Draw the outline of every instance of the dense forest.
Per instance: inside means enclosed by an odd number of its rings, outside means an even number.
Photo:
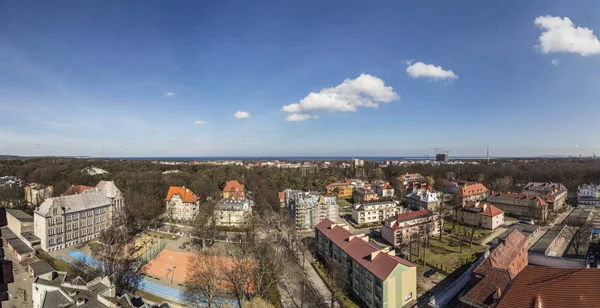
[[[154,164],[149,161],[61,158],[39,158],[34,159],[10,159],[0,160],[0,175],[14,175],[29,183],[34,182],[54,186],[54,195],[60,195],[72,185],[95,185],[100,180],[114,180],[116,184],[124,193],[130,202],[139,207],[153,205],[156,209],[148,212],[154,215],[160,211],[169,186],[174,185],[188,187],[204,200],[217,198],[226,181],[235,179],[244,184],[256,202],[258,213],[268,210],[279,211],[277,192],[287,188],[317,191],[322,191],[327,184],[336,181],[342,181],[349,178],[360,178],[367,181],[382,179],[390,181],[393,186],[399,188],[398,175],[416,172],[430,176],[439,184],[444,179],[454,178],[483,182],[489,189],[503,191],[520,191],[522,185],[530,181],[551,181],[566,184],[572,197],[576,191],[578,186],[588,182],[600,183],[600,159],[515,159],[495,160],[487,164],[481,160],[477,163],[433,165],[421,164],[382,167],[374,162],[365,162],[365,166],[359,169],[337,167],[335,162],[332,167],[324,168],[319,167],[291,169],[282,169],[271,167],[218,166],[205,164],[195,165],[168,165]],[[90,166],[101,168],[109,172],[106,174],[93,176],[81,171]],[[0,192],[0,199],[18,198],[22,190]],[[163,174],[167,170],[178,170],[179,172]]]

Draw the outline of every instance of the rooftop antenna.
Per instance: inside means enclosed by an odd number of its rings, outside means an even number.
[[[489,166],[489,139],[487,139],[487,152],[486,157],[487,163]]]

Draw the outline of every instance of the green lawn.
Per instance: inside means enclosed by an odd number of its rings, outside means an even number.
[[[474,240],[478,240],[478,239],[487,237],[492,231],[491,230],[481,229],[475,229],[475,233],[473,237]],[[453,227],[452,228],[453,223],[448,221],[444,221],[444,231],[448,233],[450,233]],[[467,229],[468,232],[470,232],[471,228],[467,226],[463,226],[456,224],[454,228],[458,231],[458,230],[463,229]]]
[[[463,251],[461,254],[459,241],[446,235],[439,242],[439,237],[437,237],[430,239],[430,244],[426,249],[425,258],[427,263],[445,272],[450,273],[464,264],[472,262],[478,257],[474,254],[485,252],[488,248],[485,246],[481,246],[474,244],[470,247],[467,241],[463,246]],[[423,248],[421,246],[418,252],[415,245],[412,250],[413,259],[413,263],[422,264]],[[416,254],[420,252],[420,255]]]
[[[340,210],[342,210],[347,206],[351,206],[352,204],[352,203],[348,201],[352,199],[347,199],[342,197],[338,197],[337,200]]]

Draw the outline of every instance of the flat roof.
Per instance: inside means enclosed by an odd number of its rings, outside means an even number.
[[[41,239],[35,235],[31,232],[25,232],[21,233],[21,236],[31,243],[33,244],[34,243],[41,242]]]
[[[7,207],[6,211],[7,215],[10,215],[16,219],[22,222],[33,222],[34,220],[33,216],[30,215],[21,210],[13,209],[8,209]]]
[[[33,270],[34,276],[37,276],[51,272],[55,270],[48,262],[44,260],[40,260],[32,263],[28,266]]]
[[[20,255],[28,253],[34,252],[34,249],[30,247],[24,242],[21,239],[18,238],[14,239],[7,240],[9,245]]]
[[[563,228],[563,226],[554,225],[550,230],[549,230],[531,247],[530,251],[542,254],[545,254],[547,249],[550,245],[558,236]]]
[[[2,232],[2,237],[6,240],[15,239],[19,238],[18,237],[13,231],[6,227],[2,227],[1,229],[0,227],[1,234]]]
[[[538,226],[534,226],[515,223],[517,224],[514,224],[510,227],[503,233],[491,241],[492,246],[496,246],[499,244],[499,240],[506,238],[512,231],[517,230],[527,237],[529,238],[533,236],[533,235],[537,230],[539,233],[539,228]]]

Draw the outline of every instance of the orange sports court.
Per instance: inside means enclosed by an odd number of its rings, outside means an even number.
[[[164,249],[154,258],[142,268],[142,272],[152,276],[170,281],[176,282],[181,284],[185,282],[192,253]],[[217,288],[224,290],[231,290],[232,288],[231,284],[224,280],[220,280]],[[220,257],[220,263],[232,268],[233,264],[229,258],[224,257]],[[253,293],[254,287],[253,282],[249,281],[249,288]]]

